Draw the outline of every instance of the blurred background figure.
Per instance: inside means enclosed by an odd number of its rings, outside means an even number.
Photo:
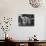
[[[32,38],[34,41],[38,41],[36,36],[35,34]]]

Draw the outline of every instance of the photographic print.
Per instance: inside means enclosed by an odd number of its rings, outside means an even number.
[[[18,25],[21,26],[34,26],[34,14],[23,14],[19,16],[18,17]]]

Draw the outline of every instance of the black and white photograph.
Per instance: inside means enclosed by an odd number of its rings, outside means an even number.
[[[23,14],[19,16],[18,17],[18,25],[21,26],[34,26],[34,14]]]

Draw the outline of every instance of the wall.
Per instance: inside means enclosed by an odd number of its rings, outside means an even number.
[[[28,0],[0,0],[0,17],[6,16],[7,17],[13,17],[13,20],[12,25],[10,31],[8,31],[10,34],[18,40],[26,40],[30,38],[28,37],[32,37],[35,33],[36,34],[38,39],[40,40],[44,40],[45,38],[45,33],[46,35],[45,31],[45,27],[44,29],[45,25],[45,21],[43,20],[45,20],[45,16],[43,15],[46,15],[45,11],[46,13],[46,8],[44,8],[45,6],[38,8],[32,8],[30,5]],[[23,13],[28,14],[34,14],[35,16],[35,26],[33,27],[19,27],[18,24],[18,16],[21,14],[25,14]],[[0,36],[0,39],[5,39],[1,36]],[[1,32],[0,35],[2,35],[1,33],[5,34],[1,31],[0,32]]]

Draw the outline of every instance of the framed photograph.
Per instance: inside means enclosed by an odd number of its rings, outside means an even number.
[[[18,25],[21,26],[34,26],[34,14],[23,14],[19,16],[18,17]]]

